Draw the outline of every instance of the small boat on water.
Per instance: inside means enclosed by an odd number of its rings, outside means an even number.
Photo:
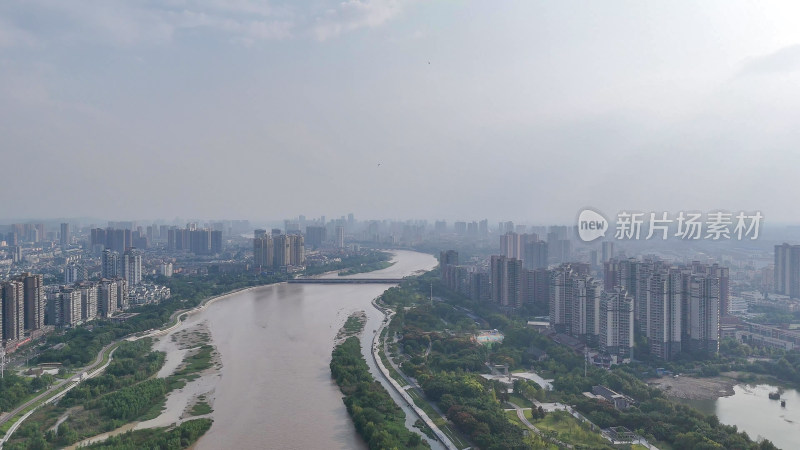
[[[776,400],[780,399],[780,393],[777,391],[773,392],[768,393],[769,399]]]

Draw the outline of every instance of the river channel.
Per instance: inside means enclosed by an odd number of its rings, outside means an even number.
[[[209,331],[212,343],[218,351],[222,367],[219,374],[213,376],[213,426],[196,444],[196,449],[323,449],[363,449],[367,447],[358,435],[342,401],[341,393],[330,375],[329,364],[336,334],[347,318],[354,311],[365,310],[368,318],[362,338],[362,347],[373,375],[381,379],[369,352],[373,336],[384,316],[371,305],[371,301],[392,285],[366,284],[317,285],[284,283],[244,291],[216,302],[200,313],[192,315],[175,332],[200,326]],[[394,266],[379,271],[353,276],[358,278],[371,277],[397,278],[435,267],[436,259],[430,255],[408,251],[395,251]],[[168,351],[167,363],[183,356],[179,349],[170,350],[168,337],[155,347]],[[413,424],[416,418],[403,404],[408,424]],[[208,392],[208,385],[196,389]],[[191,383],[183,391],[193,390]]]

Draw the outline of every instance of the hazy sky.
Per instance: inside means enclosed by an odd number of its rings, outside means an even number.
[[[0,14],[0,218],[93,217],[132,219],[179,217],[277,219],[301,214],[337,216],[353,211],[358,218],[501,219],[536,222],[570,222],[584,205],[608,212],[629,209],[648,211],[701,209],[762,210],[766,221],[800,221],[800,25],[800,6],[797,2],[691,1],[658,2],[632,1],[465,2],[347,1],[271,2],[248,0],[70,0],[2,0]]]

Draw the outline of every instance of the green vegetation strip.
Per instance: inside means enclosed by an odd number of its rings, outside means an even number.
[[[385,269],[392,266],[394,263],[386,261],[379,261],[373,263],[365,264],[343,271],[338,272],[338,276],[356,275],[354,274],[365,273]]]
[[[416,405],[417,406],[424,411],[433,422],[450,440],[455,446],[461,449],[471,446],[460,435],[449,426],[447,419],[440,416],[433,408],[427,400],[421,395],[417,389],[408,389],[407,391]]]
[[[510,394],[508,399],[511,402],[524,409],[525,408],[529,408],[533,407],[533,404],[526,398],[514,394]]]
[[[363,328],[363,321],[360,319],[358,314],[351,314],[346,321],[344,325],[344,331],[350,334],[359,333]]]
[[[304,274],[307,275],[315,275],[327,272],[334,271],[344,272],[351,270],[360,270],[354,273],[362,273],[383,268],[382,264],[390,260],[392,256],[390,253],[378,251],[370,251],[363,254],[344,257],[339,261],[326,264],[311,266],[307,267]]]
[[[404,387],[408,386],[408,384],[402,376],[394,367],[390,362],[387,356],[383,350],[383,346],[381,346],[379,350],[379,355],[384,365],[389,372],[391,377],[397,382],[399,386]]]
[[[88,446],[89,449],[179,449],[188,448],[198,440],[212,425],[212,419],[195,419],[184,422],[174,429],[162,428],[139,430],[111,437],[103,442]]]
[[[200,400],[194,405],[190,411],[191,416],[199,416],[203,415],[210,414],[213,410],[209,404],[209,403],[203,400]]]
[[[112,351],[113,351],[121,345],[122,340],[106,349],[102,354],[102,359],[99,364],[90,369],[90,373],[94,371],[100,367],[104,366],[110,360]]]
[[[563,411],[557,411],[546,414],[545,418],[532,423],[546,434],[550,433],[559,440],[578,446],[583,446],[591,448],[610,448],[609,442],[596,433],[588,429],[587,425],[581,423],[569,414]]]
[[[344,395],[344,402],[357,430],[367,443],[370,449],[389,449],[394,448],[417,449],[429,448],[419,435],[410,431],[405,428],[405,415],[381,384],[373,379],[361,352],[361,346],[357,337],[350,337],[334,349],[330,366],[332,375]]]
[[[522,422],[517,415],[516,410],[505,410],[506,414],[510,421],[524,430],[528,430],[528,427],[524,424]]]

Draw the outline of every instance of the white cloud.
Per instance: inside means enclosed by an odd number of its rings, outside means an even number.
[[[795,45],[787,46],[767,55],[747,59],[744,64],[742,73],[764,73],[787,72],[792,72],[800,69],[800,43]]]
[[[358,29],[379,27],[399,15],[407,0],[348,0],[331,6],[324,4],[304,9],[293,3],[274,5],[268,2],[252,0],[192,0],[138,1],[120,0],[99,1],[85,0],[66,2],[55,0],[10,0],[0,6],[0,48],[14,47],[39,41],[44,42],[88,43],[126,46],[170,42],[182,31],[201,28],[226,35],[230,41],[251,44],[262,41],[279,40],[299,36],[307,36],[324,41]]]
[[[268,3],[263,1],[243,0],[175,0],[167,3],[185,9],[211,11],[226,14],[242,14],[253,15],[263,17],[272,17],[275,13],[275,9]]]
[[[174,13],[171,20],[175,29],[205,28],[229,34],[232,41],[251,44],[257,41],[283,39],[291,37],[294,24],[289,21],[267,20],[247,20],[188,10],[184,10],[178,13]]]
[[[396,0],[349,0],[339,4],[335,9],[328,10],[321,16],[317,18],[312,30],[318,40],[323,41],[340,36],[341,34],[363,28],[374,28],[382,25],[400,14],[407,2]]]

